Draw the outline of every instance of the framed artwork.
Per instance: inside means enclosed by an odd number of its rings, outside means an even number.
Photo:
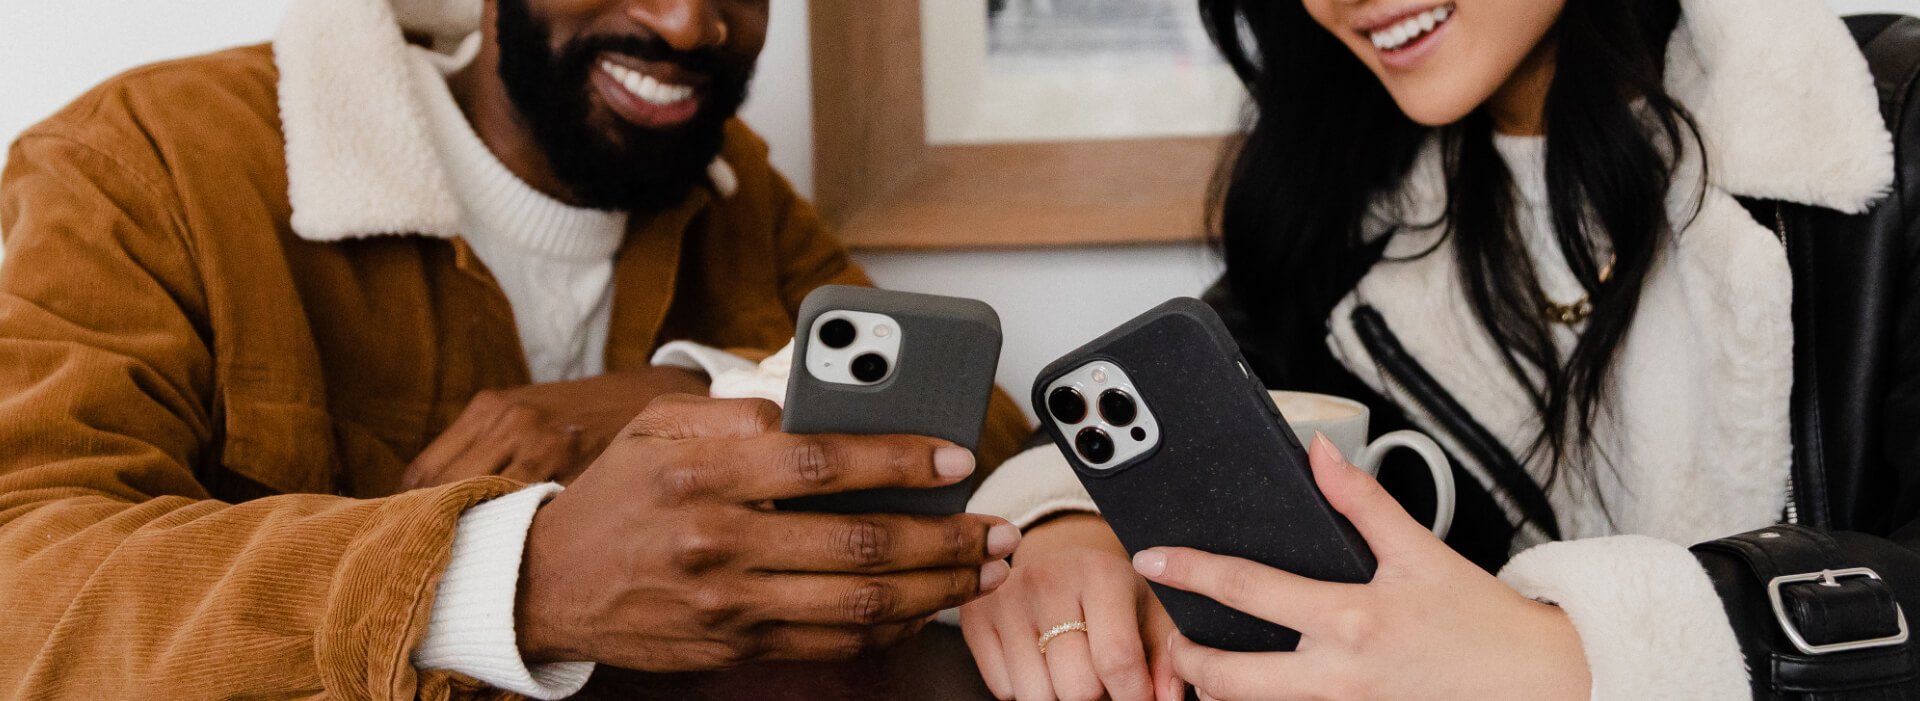
[[[866,249],[1062,246],[1189,241],[1202,237],[1208,184],[1230,135],[1237,130],[1246,97],[1228,67],[1216,57],[1192,0],[812,0],[817,202],[849,246]]]

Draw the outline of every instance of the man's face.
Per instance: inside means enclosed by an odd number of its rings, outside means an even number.
[[[707,167],[721,149],[724,127],[743,103],[757,57],[765,42],[769,0],[497,0],[500,71],[506,90],[555,172],[582,206],[649,213],[675,205],[705,179]]]

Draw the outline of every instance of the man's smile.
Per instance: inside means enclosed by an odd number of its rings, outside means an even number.
[[[664,128],[677,126],[690,120],[698,113],[702,102],[703,92],[699,84],[685,69],[669,64],[645,62],[624,55],[609,53],[601,57],[592,73],[591,81],[609,108],[622,119],[638,126],[650,128]]]

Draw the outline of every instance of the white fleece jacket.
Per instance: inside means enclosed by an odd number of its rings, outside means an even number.
[[[1560,604],[1579,630],[1594,676],[1594,698],[1742,698],[1749,692],[1743,661],[1720,600],[1686,545],[1772,525],[1786,504],[1792,354],[1791,279],[1782,245],[1733,199],[1747,195],[1860,213],[1885,194],[1893,179],[1893,153],[1868,68],[1840,19],[1819,0],[1682,0],[1682,21],[1669,46],[1667,88],[1696,118],[1708,164],[1703,198],[1693,198],[1702,173],[1698,157],[1683,159],[1668,210],[1683,227],[1646,282],[1639,314],[1620,354],[1616,400],[1621,423],[1600,426],[1596,439],[1612,458],[1612,468],[1597,484],[1609,511],[1576,480],[1558,480],[1549,495],[1568,541],[1546,544],[1539,528],[1523,527],[1501,579],[1524,595]],[[1358,341],[1348,315],[1361,303],[1377,309],[1405,347],[1474,416],[1519,455],[1537,430],[1537,420],[1468,306],[1439,226],[1399,230],[1384,257],[1330,317],[1330,347],[1348,369],[1385,396],[1405,405]],[[973,499],[971,509],[1028,524],[1057,511],[1095,508],[1059,455],[1048,448],[1022,454],[996,472]],[[1377,203],[1374,231],[1399,222],[1436,222],[1444,212],[1444,186],[1437,148],[1428,148],[1401,190]],[[1490,487],[1487,471],[1469,461],[1461,467]],[[1422,425],[1445,445],[1453,442],[1438,426]],[[1537,461],[1527,468],[1543,479],[1546,466]],[[1518,512],[1491,490],[1517,523]]]

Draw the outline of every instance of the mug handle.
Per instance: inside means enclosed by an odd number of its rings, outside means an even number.
[[[1448,458],[1443,450],[1429,437],[1416,431],[1402,430],[1383,435],[1368,446],[1364,452],[1361,467],[1370,474],[1377,475],[1385,455],[1395,448],[1409,449],[1420,455],[1427,464],[1434,482],[1436,499],[1434,519],[1432,530],[1437,537],[1444,539],[1449,530],[1454,516],[1456,497],[1456,487]]]

